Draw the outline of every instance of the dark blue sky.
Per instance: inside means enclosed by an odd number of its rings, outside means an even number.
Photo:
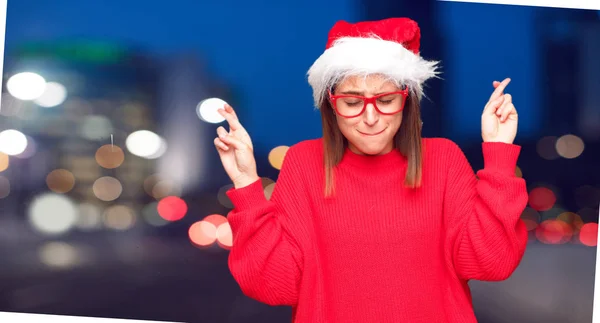
[[[311,93],[305,77],[306,71],[322,51],[329,29],[338,18],[353,21],[361,19],[358,1],[342,0],[306,0],[293,3],[272,0],[254,1],[171,1],[168,7],[164,2],[107,0],[99,1],[83,1],[67,0],[47,2],[28,0],[15,0],[8,3],[6,42],[7,51],[23,40],[49,40],[67,37],[88,37],[133,42],[158,55],[190,50],[195,50],[204,55],[211,70],[238,90],[244,99],[242,107],[236,107],[244,116],[244,122],[257,142],[265,146],[289,145],[303,139],[320,136],[320,124],[318,113],[313,111]],[[444,122],[452,132],[445,135],[459,141],[465,138],[480,141],[480,118],[481,110],[492,90],[491,81],[510,76],[514,80],[508,89],[514,97],[522,121],[519,136],[523,137],[534,132],[541,112],[536,84],[539,84],[535,35],[533,29],[534,8],[525,7],[454,3],[440,3],[440,29],[449,49],[442,66],[447,102],[436,102],[437,108],[453,111]]]

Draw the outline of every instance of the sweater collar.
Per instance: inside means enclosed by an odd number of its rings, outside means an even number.
[[[348,148],[346,148],[342,159],[341,164],[347,164],[355,167],[373,170],[384,169],[397,168],[406,164],[407,160],[397,149],[393,149],[392,151],[385,154],[377,155],[363,155],[355,153]]]

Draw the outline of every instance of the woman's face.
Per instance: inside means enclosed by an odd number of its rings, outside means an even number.
[[[336,119],[339,129],[348,141],[350,150],[357,154],[376,155],[389,153],[394,147],[393,139],[402,122],[402,112],[390,115],[379,113],[372,104],[368,104],[363,114],[349,119],[336,114]],[[367,77],[361,76],[351,76],[336,86],[334,95],[341,95],[348,94],[369,97],[400,90],[394,83],[379,75],[371,75]],[[380,109],[398,109],[403,103],[403,98],[400,94],[379,98],[376,103]],[[360,109],[362,106],[359,100],[351,98],[338,98],[337,102],[338,110],[342,107]]]

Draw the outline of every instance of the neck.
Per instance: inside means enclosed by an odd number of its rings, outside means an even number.
[[[348,143],[348,149],[355,154],[360,155],[370,156],[383,155],[390,153],[394,148],[394,146],[393,142],[390,142],[384,149],[379,152],[375,154],[367,154],[359,150],[357,147],[350,143]]]

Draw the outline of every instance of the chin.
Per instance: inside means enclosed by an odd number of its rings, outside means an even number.
[[[373,144],[368,144],[366,145],[361,145],[357,147],[356,148],[361,152],[366,155],[378,155],[383,153],[385,148],[385,145]]]

